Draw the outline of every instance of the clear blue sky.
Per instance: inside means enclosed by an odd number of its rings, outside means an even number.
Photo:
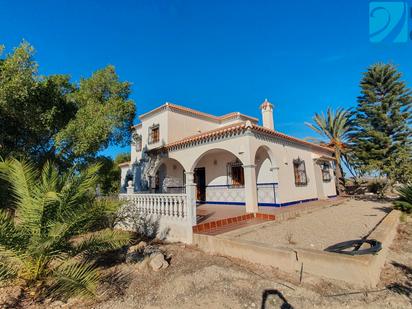
[[[401,44],[371,44],[368,37],[368,0],[318,1],[297,0],[293,1],[176,1],[170,0],[130,1],[0,1],[0,43],[6,45],[7,51],[25,39],[37,49],[36,57],[42,74],[67,73],[75,80],[88,76],[97,69],[113,63],[122,79],[133,83],[133,97],[139,115],[167,101],[219,115],[234,111],[260,117],[258,106],[267,97],[275,106],[275,125],[277,130],[299,137],[314,135],[303,124],[316,112],[324,110],[329,106],[355,106],[361,75],[368,65],[380,61],[396,63],[411,87],[412,81],[412,41]],[[103,153],[114,155],[120,148],[110,148]]]

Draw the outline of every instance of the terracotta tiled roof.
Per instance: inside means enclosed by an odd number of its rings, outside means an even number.
[[[242,131],[245,127],[245,122],[240,122],[240,123],[228,125],[229,126],[222,127],[212,130],[201,133],[196,135],[190,136],[178,141],[170,143],[165,146],[167,148],[172,148],[176,146],[179,146],[187,144],[196,141],[208,138],[220,136],[232,132],[237,132]]]
[[[235,133],[244,131],[249,128],[253,131],[266,134],[275,137],[285,140],[291,141],[300,144],[305,145],[309,147],[328,151],[329,152],[333,152],[333,149],[328,147],[322,146],[278,132],[264,127],[253,124],[249,122],[241,122],[239,123],[233,124],[223,127],[191,136],[175,142],[167,144],[164,148],[170,149],[178,146],[182,146],[193,142],[215,137],[223,136],[229,133]]]
[[[241,117],[254,122],[256,122],[259,120],[256,118],[252,117],[242,114],[238,112],[234,112],[221,116],[217,116],[198,111],[193,109],[182,106],[167,102],[159,107],[139,116],[139,119],[142,119],[158,111],[166,108],[170,108],[170,109],[188,113],[192,115],[210,119],[216,122],[221,122],[232,118]]]

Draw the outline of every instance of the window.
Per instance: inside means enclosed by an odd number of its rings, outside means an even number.
[[[330,182],[331,180],[330,168],[330,164],[327,162],[325,162],[321,164],[322,176],[323,183],[324,182]]]
[[[148,143],[151,144],[159,142],[160,138],[160,136],[159,125],[153,125],[153,126],[149,128],[149,139]]]
[[[306,185],[307,185],[307,177],[305,163],[304,161],[298,158],[298,159],[293,160],[294,173],[295,179],[295,185],[299,186]]]
[[[228,175],[228,185],[229,183],[229,177],[231,180],[231,185],[234,186],[244,186],[244,172],[242,164],[239,160],[230,163],[228,163],[228,171],[227,169]]]
[[[135,131],[132,135],[132,142],[135,147],[136,151],[139,152],[142,150],[142,137],[141,135],[136,133]]]

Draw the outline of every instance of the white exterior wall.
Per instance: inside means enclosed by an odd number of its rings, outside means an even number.
[[[135,144],[134,146],[132,142],[131,147],[131,162],[133,163],[140,160],[141,159],[142,151],[137,152],[136,149]],[[137,134],[142,135],[142,128],[140,125],[140,127],[133,129],[135,130]],[[143,149],[145,142],[144,144],[143,136],[142,138],[142,149]]]
[[[120,190],[122,193],[125,189],[127,185],[125,180],[126,178],[126,176],[130,168],[130,166],[123,165],[120,167],[121,171],[120,188],[121,188]]]
[[[275,169],[272,177],[269,173],[266,174],[265,179],[273,177],[273,182],[278,182],[277,193],[277,202],[283,204],[298,201],[303,201],[318,198],[318,193],[315,174],[315,163],[313,159],[320,156],[316,151],[308,147],[290,142],[273,139],[269,141],[254,138],[252,142],[253,146],[254,152],[262,146],[267,147],[271,152],[270,156],[272,160],[272,168]],[[296,186],[294,177],[293,160],[299,158],[304,161],[305,161],[306,171],[308,181],[307,185],[301,186]],[[332,181],[323,185],[327,188],[328,196],[336,195],[334,180],[332,176]],[[330,155],[330,153],[325,154]]]
[[[177,141],[187,137],[191,136],[217,128],[219,125],[216,123],[209,120],[198,118],[185,114],[169,110],[166,111],[167,115],[169,125],[170,124],[168,132],[168,139],[169,143]]]
[[[168,136],[169,126],[168,119],[166,111],[160,111],[152,115],[146,116],[143,120],[140,127],[135,128],[136,132],[142,136],[142,150],[148,150],[153,149],[159,147],[168,143]],[[149,135],[149,128],[155,124],[159,126],[159,142],[151,144],[148,143]],[[136,152],[134,145],[131,145],[131,162],[133,163],[140,160],[142,155],[142,151]]]

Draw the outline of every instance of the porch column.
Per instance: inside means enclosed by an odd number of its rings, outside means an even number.
[[[191,219],[192,224],[193,226],[197,224],[196,215],[196,185],[194,182],[194,172],[185,172],[186,183],[185,188],[186,188],[187,202],[189,214],[188,214]]]
[[[258,211],[257,186],[256,185],[256,176],[255,165],[245,165],[243,166],[244,172],[245,190],[245,194],[246,212],[251,213],[259,212]]]

